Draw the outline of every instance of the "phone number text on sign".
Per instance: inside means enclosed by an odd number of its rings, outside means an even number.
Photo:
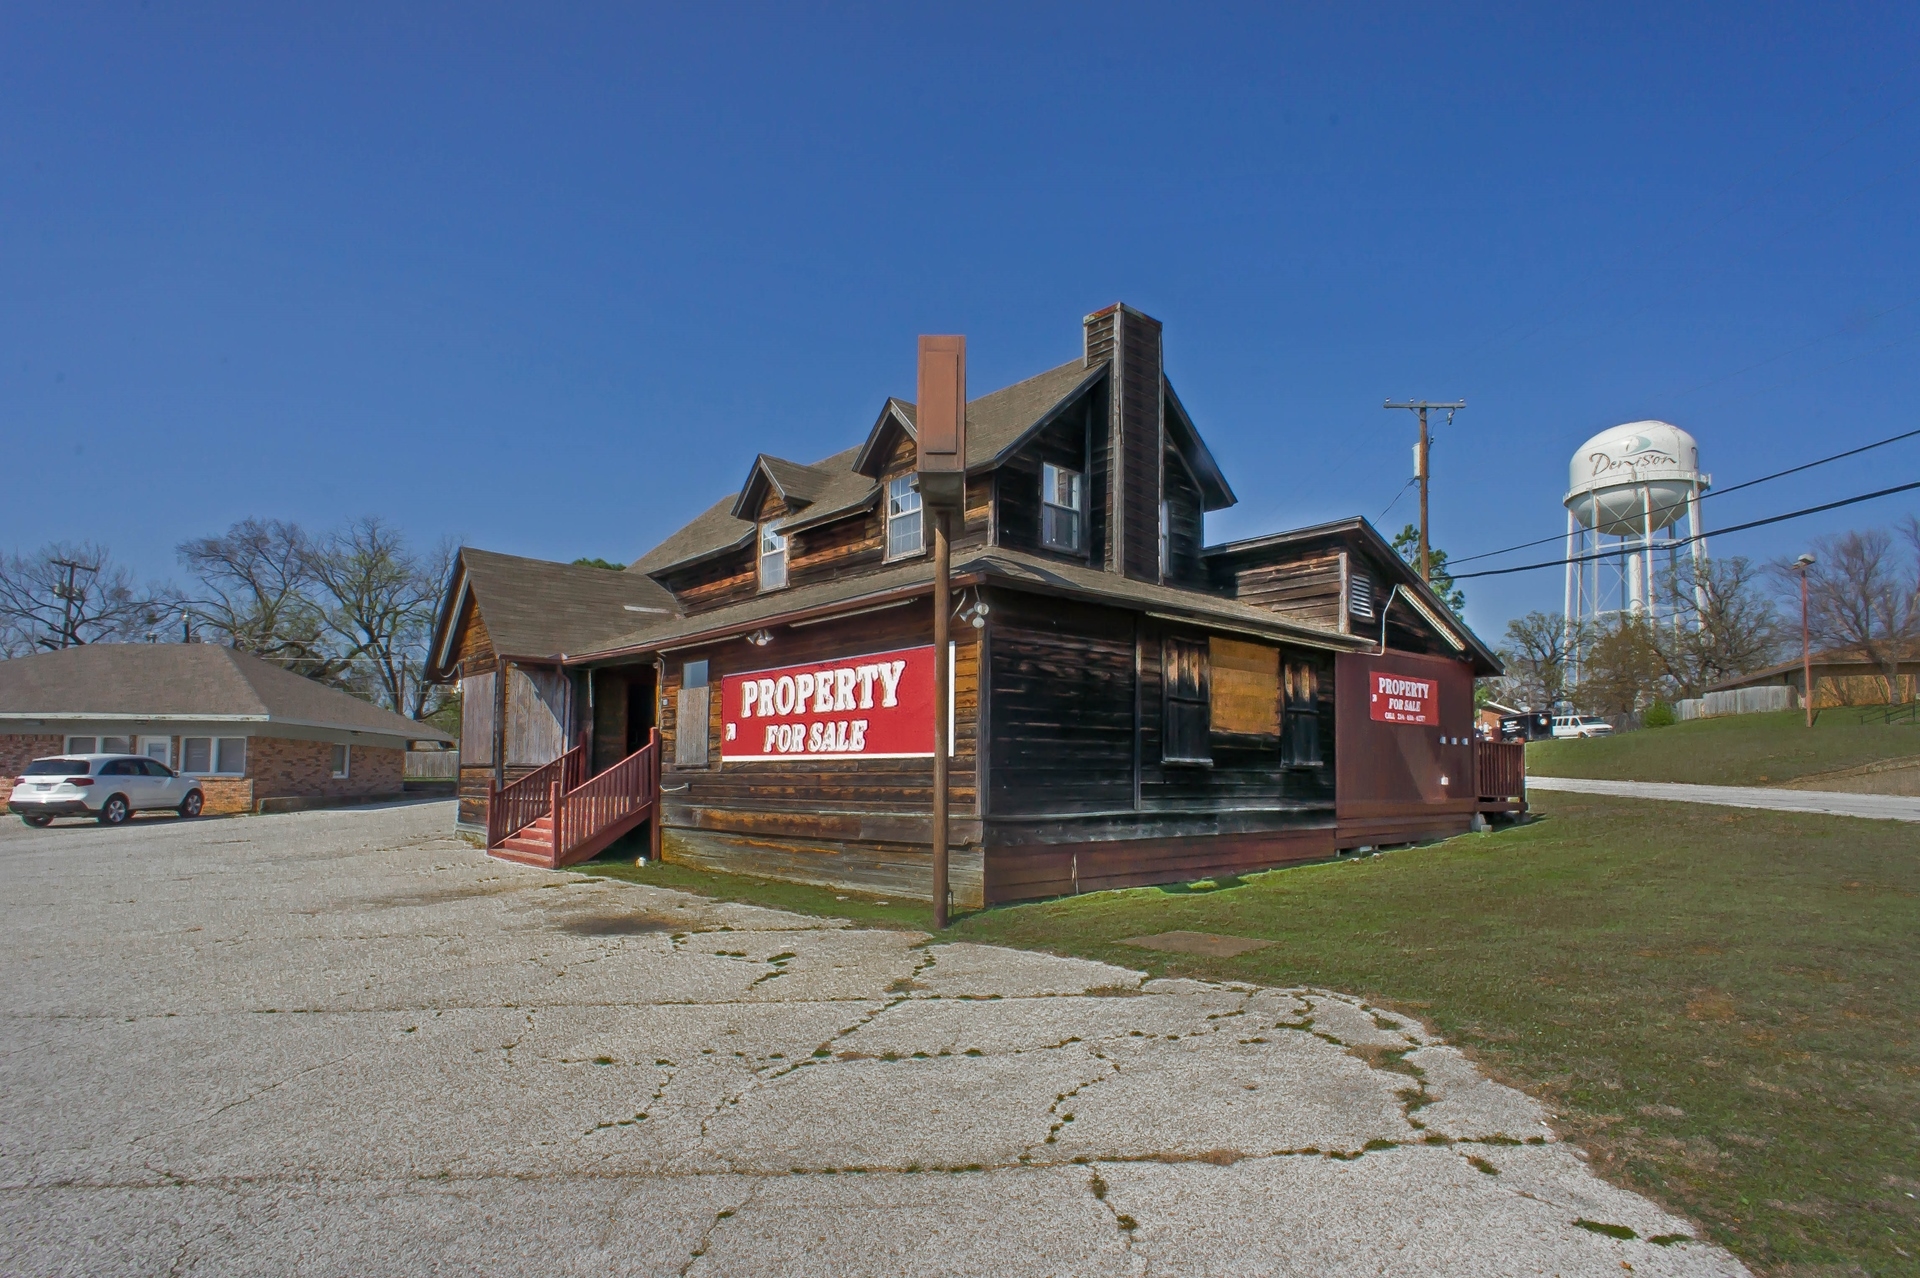
[[[1372,686],[1369,705],[1372,720],[1391,723],[1425,725],[1438,723],[1436,688],[1434,681],[1374,671],[1372,675]]]
[[[723,680],[722,760],[726,762],[778,758],[898,758],[933,756],[934,648],[927,646],[726,676]]]

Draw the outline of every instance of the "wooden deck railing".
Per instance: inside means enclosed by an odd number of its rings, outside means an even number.
[[[660,733],[657,727],[651,731],[649,743],[618,764],[562,793],[555,782],[552,802],[554,813],[554,865],[568,865],[572,854],[614,826],[652,808],[659,796]]]
[[[1478,798],[1484,801],[1522,800],[1525,795],[1525,742],[1498,742],[1475,739],[1474,751]]]
[[[588,738],[583,733],[579,744],[551,762],[541,766],[503,787],[490,783],[489,792],[487,846],[492,848],[552,811],[554,790],[557,785],[563,792],[579,785],[585,778],[588,766]]]

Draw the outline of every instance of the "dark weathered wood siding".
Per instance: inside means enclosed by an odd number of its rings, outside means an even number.
[[[761,650],[737,641],[675,652],[668,656],[664,691],[670,704],[677,703],[685,662],[709,662],[708,765],[703,768],[668,767],[662,775],[665,796],[664,855],[669,860],[724,867],[734,872],[793,878],[796,866],[812,867],[801,879],[924,898],[930,885],[932,759],[722,761],[721,754],[721,684],[727,674],[930,643],[932,631],[930,600],[923,598],[884,611],[803,628],[775,628],[775,643]],[[955,628],[955,740],[950,775],[951,829],[957,864],[979,856],[976,750],[979,696],[979,631]],[[670,716],[662,726],[666,759],[676,759],[678,737],[689,728]],[[956,877],[957,900],[978,904],[976,875],[972,890]]]
[[[1232,596],[1245,603],[1269,610],[1303,624],[1338,630],[1342,603],[1340,552],[1326,549],[1275,562],[1240,563],[1230,571],[1224,584]]]
[[[1173,627],[1123,610],[995,591],[989,631],[987,700],[986,893],[994,902],[1133,883],[1196,877],[1333,854],[1332,749],[1329,741],[1322,767],[1285,767],[1278,734],[1210,733],[1211,766],[1165,763],[1162,648],[1169,635],[1208,643],[1204,629]],[[1324,660],[1319,655],[1283,650],[1276,658]],[[1322,682],[1330,730],[1333,680]]]
[[[1164,495],[1169,507],[1169,562],[1166,583],[1208,589],[1210,582],[1200,555],[1204,547],[1203,497],[1198,483],[1176,449],[1167,448],[1164,460]]]
[[[1113,812],[1134,807],[1135,640],[1132,614],[1010,593],[993,595],[991,654],[991,733],[988,807],[993,816]]]

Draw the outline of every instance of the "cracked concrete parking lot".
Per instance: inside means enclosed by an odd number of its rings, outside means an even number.
[[[1419,1025],[1333,993],[1156,980],[1103,964],[881,931],[495,862],[450,837],[447,804],[197,822],[142,820],[120,829],[9,826],[0,835],[6,1028],[0,1059],[0,1271],[9,1274],[945,1275],[1516,1274],[1742,1274],[1726,1252],[1691,1240],[1689,1224],[1592,1175],[1527,1096],[1489,1082]]]

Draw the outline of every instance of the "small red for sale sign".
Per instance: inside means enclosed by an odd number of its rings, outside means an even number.
[[[831,759],[932,757],[934,750],[934,649],[932,645],[725,676],[723,680],[722,761],[743,761],[790,757]]]
[[[1370,716],[1373,720],[1391,723],[1425,725],[1438,724],[1437,687],[1434,680],[1375,671],[1371,674]]]

